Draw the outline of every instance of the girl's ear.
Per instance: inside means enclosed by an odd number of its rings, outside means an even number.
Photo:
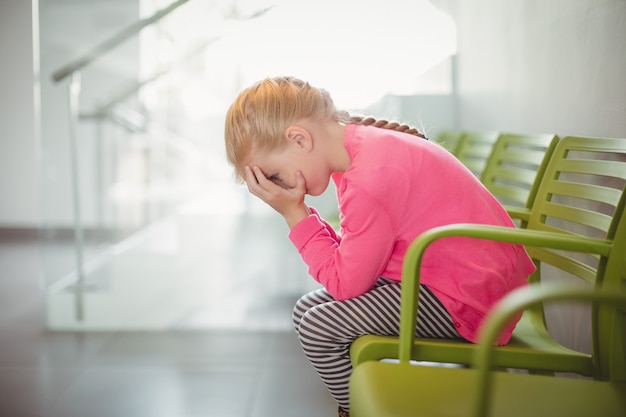
[[[286,128],[285,133],[285,137],[288,142],[295,145],[300,148],[304,150],[308,150],[312,149],[313,145],[313,140],[311,135],[308,130],[300,126],[295,125],[291,125]]]

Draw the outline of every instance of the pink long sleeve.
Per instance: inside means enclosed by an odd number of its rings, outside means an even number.
[[[369,290],[380,276],[401,281],[402,261],[409,245],[419,234],[436,226],[457,223],[475,223],[514,227],[510,218],[500,204],[468,170],[449,153],[437,145],[410,135],[371,127],[347,125],[345,145],[351,159],[351,166],[344,174],[334,174],[342,220],[340,237],[315,212],[291,230],[290,237],[308,266],[310,274],[336,299],[341,300],[358,296]],[[475,341],[477,329],[488,310],[508,291],[526,284],[526,280],[535,267],[522,246],[463,238],[449,238],[437,242],[430,247],[425,255],[421,272],[421,283],[429,287],[450,313],[460,334],[469,340]],[[512,328],[504,334],[500,342],[508,341]]]
[[[376,205],[364,196],[360,209],[353,214],[360,216],[358,219],[351,217],[348,224],[353,226],[343,230],[342,239],[329,230],[330,226],[315,213],[294,227],[290,233],[290,238],[309,267],[309,273],[331,293],[335,299],[340,300],[356,297],[370,289],[383,272],[393,250],[394,238],[393,227],[389,218]],[[369,203],[371,207],[364,207]]]

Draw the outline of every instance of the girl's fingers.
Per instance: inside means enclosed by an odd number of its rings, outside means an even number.
[[[249,191],[254,195],[260,198],[267,203],[272,199],[276,198],[277,193],[279,193],[283,189],[266,178],[265,175],[260,168],[253,166],[253,167],[245,167],[246,181]]]
[[[252,170],[249,166],[245,166],[244,169],[244,174],[246,183],[249,185],[253,183],[257,183],[257,182],[256,178]]]
[[[261,169],[255,166],[248,166],[244,168],[244,175],[249,191],[254,195],[262,200],[283,215],[292,212],[302,206],[306,189],[305,180],[301,172],[296,172],[295,185],[293,188],[287,188],[275,183],[267,178]]]
[[[260,168],[256,167],[251,167],[252,176],[253,180],[252,185],[255,191],[255,194],[263,198],[260,194],[268,193],[272,191],[276,185],[271,181],[266,178],[264,173],[262,172]]]
[[[255,166],[252,168],[257,184],[261,185],[264,187],[262,188],[267,188],[267,184],[269,183],[274,184],[269,180],[267,179],[265,175],[261,169]]]
[[[262,185],[263,180],[265,180],[265,177],[259,168],[253,167],[245,167],[246,182],[249,188]]]
[[[252,194],[257,195],[258,195],[260,187],[257,177],[254,172],[250,167],[246,166],[244,169],[245,179],[248,189]]]

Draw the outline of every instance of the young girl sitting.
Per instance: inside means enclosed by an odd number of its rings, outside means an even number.
[[[363,334],[398,335],[402,261],[408,246],[421,233],[434,227],[454,223],[475,223],[514,227],[513,222],[499,203],[470,171],[442,147],[426,140],[422,134],[406,125],[356,117],[336,109],[328,92],[293,77],[278,77],[261,81],[241,92],[226,115],[225,137],[228,159],[251,192],[268,204],[284,217],[290,229],[289,237],[308,266],[310,275],[325,287],[305,295],[296,304],[293,315],[295,329],[305,354],[339,405],[339,416],[349,416],[348,382],[351,371],[349,347],[354,340]],[[422,337],[460,338],[476,343],[477,330],[489,309],[506,293],[524,284],[535,267],[522,246],[467,238],[448,238],[436,242],[428,249],[423,260],[416,335]],[[305,194],[316,196],[326,191],[331,177],[336,186],[340,216],[339,234],[312,208],[305,204]],[[498,342],[506,345],[513,329],[513,323]]]

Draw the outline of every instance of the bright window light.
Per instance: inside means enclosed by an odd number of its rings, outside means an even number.
[[[429,86],[429,77],[420,77],[456,53],[456,27],[453,19],[426,0],[387,0],[383,1],[341,0],[192,0],[159,25],[161,35],[157,37],[148,32],[142,36],[142,70],[149,74],[157,70],[164,57],[181,53],[181,45],[194,43],[200,34],[207,33],[219,39],[207,49],[202,73],[184,74],[181,85],[173,89],[183,94],[181,100],[188,114],[194,118],[222,114],[240,90],[263,78],[281,75],[292,75],[329,90],[338,107],[350,110],[365,108],[387,94],[410,95],[423,91],[434,91]],[[161,8],[165,0],[142,0],[145,10]],[[162,99],[158,93],[148,101],[156,105]]]
[[[238,70],[233,75],[242,88],[264,77],[279,75],[293,75],[330,90],[338,106],[346,108],[363,108],[386,94],[414,94],[419,76],[456,53],[456,27],[452,18],[425,0],[391,0],[366,2],[354,0],[286,0],[279,1],[261,16],[253,19],[227,22],[222,39],[221,57],[216,57],[216,65],[230,61],[225,67],[231,72],[233,62]]]

